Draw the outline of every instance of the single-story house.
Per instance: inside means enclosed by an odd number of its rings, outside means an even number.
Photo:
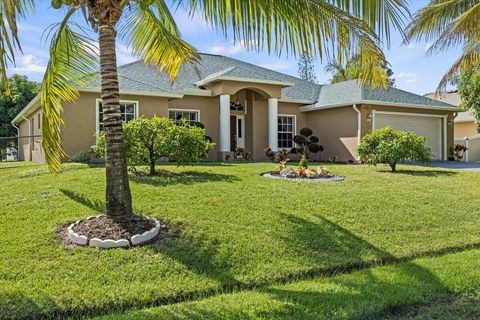
[[[473,114],[469,111],[458,112],[458,113],[454,121],[454,139],[463,139],[466,137],[470,138],[475,137],[479,135],[476,122]],[[424,96],[453,105],[458,106],[461,104],[461,98],[457,90],[451,90],[437,95],[434,93],[429,93]]]
[[[458,112],[454,120],[454,143],[465,145],[468,149],[463,158],[464,161],[471,162],[480,162],[480,141],[479,126],[476,124],[474,115],[469,111],[464,111],[462,112]],[[461,98],[457,90],[452,90],[436,95],[435,93],[431,93],[424,95],[427,97],[451,104],[457,106],[461,105]]]
[[[268,147],[274,150],[294,148],[292,138],[303,127],[310,127],[325,149],[318,157],[325,160],[334,155],[340,162],[357,159],[356,149],[362,137],[371,130],[387,126],[413,131],[426,137],[426,142],[432,149],[436,159],[447,159],[447,151],[453,144],[455,106],[394,88],[385,89],[381,88],[371,89],[353,80],[329,85],[320,85],[228,57],[201,53],[201,60],[196,69],[189,65],[182,66],[176,82],[170,85],[167,75],[154,67],[139,61],[118,67],[122,118],[126,121],[139,117],[151,117],[155,115],[177,120],[182,118],[203,123],[208,134],[216,144],[216,149],[209,154],[210,160],[222,160],[237,147],[246,148],[252,153],[253,160],[265,160],[264,149]],[[78,102],[65,104],[62,116],[65,124],[62,131],[62,145],[67,154],[72,155],[95,144],[95,133],[102,129],[102,107],[100,97],[100,80],[98,74],[95,80],[79,89],[80,95]],[[40,119],[42,111],[37,97],[16,116],[12,123],[18,126],[20,136],[41,135]],[[42,153],[41,144],[31,145],[27,141],[19,150],[21,159],[30,160],[33,153]]]

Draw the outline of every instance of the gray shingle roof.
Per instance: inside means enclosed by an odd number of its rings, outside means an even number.
[[[282,97],[298,100],[307,101],[320,107],[344,104],[355,103],[361,100],[370,100],[382,102],[401,103],[416,105],[442,107],[452,107],[452,105],[391,87],[387,91],[382,88],[371,89],[367,86],[362,86],[355,80],[338,83],[331,85],[320,85],[249,63],[223,56],[208,54],[200,54],[201,60],[197,65],[197,70],[191,65],[183,65],[175,82],[171,85],[165,72],[160,73],[156,67],[145,64],[141,61],[134,62],[126,65],[120,66],[118,70],[120,90],[153,93],[171,93],[182,94],[184,90],[201,89],[195,84],[201,80],[222,76],[253,79],[251,81],[264,80],[293,83],[293,86],[282,88]],[[96,79],[87,85],[88,88],[100,88],[99,74],[97,74]]]
[[[362,85],[356,80],[351,80],[328,85],[321,86],[320,94],[316,105],[319,107],[326,107],[334,105],[345,105],[370,101],[415,105],[431,107],[445,107],[450,108],[455,106],[444,102],[438,101],[419,95],[399,89],[391,87],[385,90],[383,87],[371,88],[367,85]]]

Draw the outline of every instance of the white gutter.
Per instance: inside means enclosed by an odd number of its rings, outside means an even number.
[[[36,97],[29,102],[17,115],[11,122],[13,125],[13,123],[17,123],[21,118],[35,107],[37,102],[39,102],[40,98],[40,92]]]
[[[361,113],[359,109],[358,109],[356,104],[352,105],[353,109],[357,114],[357,137],[358,135],[357,145],[360,146],[361,140],[361,131],[362,127],[361,124],[362,120],[361,117]],[[360,156],[357,155],[357,160],[360,160]]]
[[[354,104],[365,104],[385,106],[389,106],[422,109],[426,109],[448,111],[459,111],[459,108],[454,106],[450,107],[434,106],[428,105],[410,104],[390,102],[377,101],[367,100],[357,100],[359,101],[354,101],[346,103],[333,104],[333,105],[320,106],[316,104],[300,107],[300,112],[306,112],[320,110],[329,109],[339,107],[343,107],[350,106]]]

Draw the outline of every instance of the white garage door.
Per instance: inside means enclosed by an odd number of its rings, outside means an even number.
[[[426,138],[426,145],[432,149],[434,159],[443,159],[442,144],[443,137],[442,132],[442,118],[438,117],[409,115],[395,114],[389,114],[375,113],[375,129],[377,129],[389,126],[402,131],[411,131]]]

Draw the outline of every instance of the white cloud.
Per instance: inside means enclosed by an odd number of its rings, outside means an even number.
[[[251,45],[247,45],[247,43],[243,40],[240,41],[236,43],[232,41],[226,44],[220,44],[214,45],[211,47],[209,52],[212,54],[225,55],[234,55],[243,52],[248,51],[248,47],[251,47],[254,43],[253,39],[249,44]]]
[[[285,61],[281,61],[277,62],[260,64],[258,65],[261,66],[261,67],[277,71],[281,71],[291,69],[293,66],[294,65],[290,63]]]
[[[121,44],[120,44],[118,45],[117,46],[117,64],[120,65],[127,64],[135,61],[138,60],[133,54],[133,53],[130,49],[130,48],[125,45]]]
[[[46,68],[46,65],[39,59],[35,56],[31,54],[26,54],[28,55],[21,56],[18,63],[17,67],[13,68],[13,72],[24,73],[41,73],[45,72]]]
[[[430,42],[428,42],[424,48],[426,52],[427,51],[432,47],[430,46],[434,45]]]
[[[414,44],[411,44],[407,45],[407,48],[411,49],[415,47]]]
[[[401,72],[395,77],[398,79],[405,80],[403,81],[407,84],[413,84],[418,82],[418,77],[417,73],[411,72]]]
[[[417,75],[416,73],[410,72],[401,72],[395,77],[401,79],[403,78],[406,79],[411,79],[416,77]]]

